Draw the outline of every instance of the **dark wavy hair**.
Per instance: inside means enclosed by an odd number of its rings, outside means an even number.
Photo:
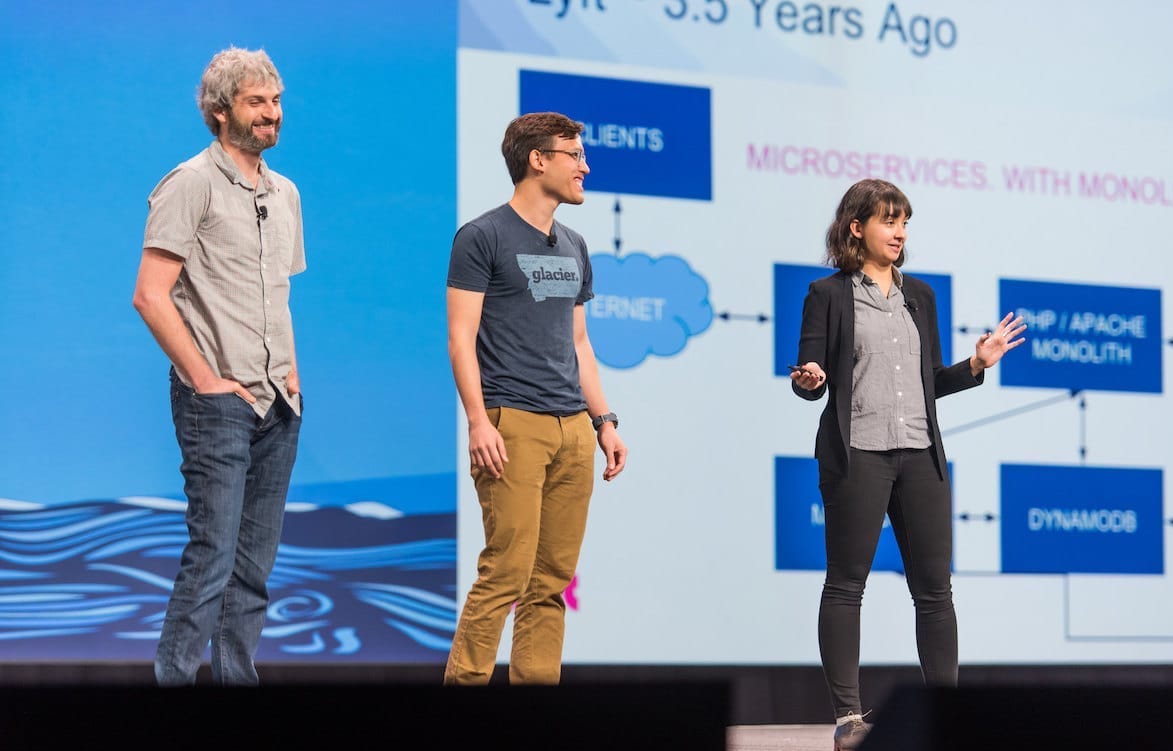
[[[849,188],[840,201],[835,217],[826,233],[826,264],[848,272],[860,270],[866,258],[866,250],[861,241],[850,232],[853,220],[865,224],[872,216],[895,217],[903,213],[906,219],[912,217],[912,207],[904,193],[892,183],[878,179],[865,179],[857,182]],[[905,253],[903,248],[895,263],[896,268],[902,266],[905,260]]]
[[[558,137],[573,139],[582,133],[585,125],[562,114],[554,112],[538,112],[524,114],[512,120],[506,129],[501,148],[513,185],[520,183],[528,175],[529,155],[533,150],[547,148],[551,146],[551,139]]]

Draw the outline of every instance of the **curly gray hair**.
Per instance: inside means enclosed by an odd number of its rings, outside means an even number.
[[[248,84],[274,84],[280,92],[284,88],[280,76],[271,60],[264,50],[248,50],[230,46],[214,56],[204,71],[196,96],[197,103],[206,123],[213,135],[219,135],[220,122],[215,117],[216,113],[231,110],[234,99],[242,86]]]

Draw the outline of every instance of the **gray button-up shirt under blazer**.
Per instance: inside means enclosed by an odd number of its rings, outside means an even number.
[[[886,299],[876,283],[859,270],[852,275],[855,319],[854,356],[851,419],[851,447],[859,449],[880,451],[904,448],[928,448],[931,444],[921,372],[921,341],[914,321],[906,308],[900,271],[893,269],[894,281]]]
[[[159,248],[183,259],[183,267],[171,295],[197,347],[217,375],[241,383],[257,399],[254,410],[263,417],[279,395],[300,415],[300,399],[288,396],[284,383],[293,363],[294,347],[289,299],[290,276],[305,270],[300,195],[292,182],[261,163],[258,187],[245,180],[219,142],[215,140],[206,150],[172,170],[151,192],[143,248]]]

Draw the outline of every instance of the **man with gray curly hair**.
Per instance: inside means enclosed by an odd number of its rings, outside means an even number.
[[[202,152],[172,169],[150,193],[142,256],[132,302],[170,362],[170,399],[187,501],[186,522],[189,535],[168,604],[155,659],[155,677],[160,686],[193,685],[210,640],[212,681],[218,685],[256,685],[259,681],[254,662],[269,600],[267,582],[276,558],[301,423],[302,403],[289,302],[290,277],[305,270],[300,194],[293,182],[270,169],[260,154],[277,143],[282,123],[282,80],[266,52],[229,47],[215,55],[203,73],[196,101],[215,140]]]

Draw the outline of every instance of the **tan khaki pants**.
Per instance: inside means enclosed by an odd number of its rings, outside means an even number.
[[[500,478],[473,470],[484,525],[485,545],[478,558],[478,575],[468,594],[455,633],[444,676],[444,684],[486,684],[491,677],[503,628],[511,607],[516,603],[509,671],[510,683],[555,684],[559,683],[565,619],[564,591],[574,576],[585,531],[589,501],[593,490],[596,435],[586,411],[565,418],[504,407],[487,410],[502,436],[509,459]]]

